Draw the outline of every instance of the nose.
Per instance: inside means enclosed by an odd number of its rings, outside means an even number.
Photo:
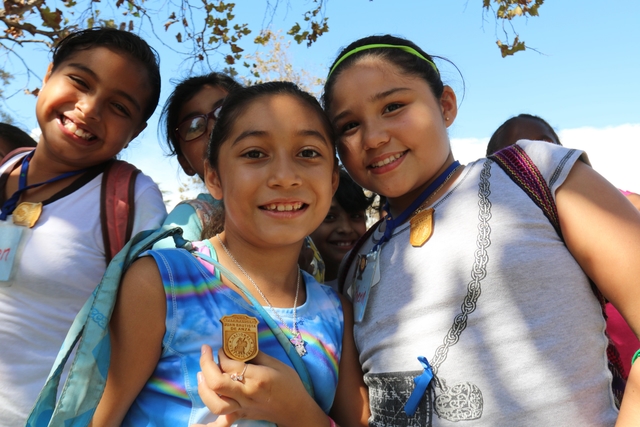
[[[82,114],[85,120],[89,120],[98,121],[101,119],[102,109],[103,108],[101,100],[95,95],[88,94],[83,97],[76,103],[76,107]]]
[[[363,125],[362,134],[362,145],[365,150],[373,149],[381,146],[385,144],[389,141],[389,134],[387,130],[379,120],[370,121]]]
[[[336,232],[340,234],[347,235],[351,234],[354,231],[350,221],[348,217],[348,215],[342,214],[340,215],[339,215],[336,221]]]
[[[302,179],[294,160],[289,158],[289,156],[281,155],[275,158],[270,165],[270,175],[268,181],[268,185],[271,187],[282,187],[284,188],[301,186]]]

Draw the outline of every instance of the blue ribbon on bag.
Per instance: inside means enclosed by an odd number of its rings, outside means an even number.
[[[426,357],[419,355],[418,360],[423,367],[423,373],[415,378],[414,379],[415,387],[404,407],[405,413],[409,416],[413,416],[415,413],[419,404],[434,376],[433,371]]]

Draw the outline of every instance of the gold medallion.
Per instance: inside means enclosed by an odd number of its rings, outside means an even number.
[[[434,208],[428,208],[418,213],[410,219],[410,244],[415,247],[420,247],[427,242],[433,233],[433,220]]]
[[[43,204],[40,202],[36,203],[30,202],[21,202],[12,213],[13,223],[20,226],[25,226],[31,228],[35,225],[41,214],[43,209]]]
[[[259,322],[257,318],[242,314],[232,314],[234,315],[225,316],[220,319],[223,325],[223,352],[230,358],[238,361],[245,362],[252,359],[258,355],[258,330],[257,326]]]

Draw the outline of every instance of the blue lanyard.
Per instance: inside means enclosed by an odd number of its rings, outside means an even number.
[[[410,206],[401,213],[398,217],[394,218],[390,213],[386,216],[385,221],[386,226],[385,229],[384,234],[372,249],[373,252],[378,249],[381,245],[389,240],[396,227],[404,223],[420,206],[428,197],[442,185],[449,176],[460,164],[458,161],[455,161],[444,171],[414,200]],[[389,212],[389,203],[387,202],[384,207],[385,211]]]
[[[18,189],[11,197],[7,199],[0,210],[0,220],[6,221],[8,215],[11,215],[16,208],[20,197],[22,193],[30,189],[35,188],[50,183],[79,174],[87,170],[85,169],[75,171],[67,172],[43,182],[30,185],[27,185],[27,175],[30,162],[36,150],[34,150],[22,159],[21,169],[19,178]]]

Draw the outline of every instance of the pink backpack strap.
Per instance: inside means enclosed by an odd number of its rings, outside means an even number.
[[[130,240],[133,228],[133,223],[135,215],[135,185],[136,177],[140,171],[134,166],[126,162],[118,160],[113,160],[107,166],[103,174],[101,189],[101,202],[100,216],[107,265],[124,246]]]
[[[20,147],[13,150],[8,153],[2,158],[0,162],[0,166],[4,165],[5,163],[17,155],[21,153],[24,153],[32,151],[36,148],[32,147]]]

